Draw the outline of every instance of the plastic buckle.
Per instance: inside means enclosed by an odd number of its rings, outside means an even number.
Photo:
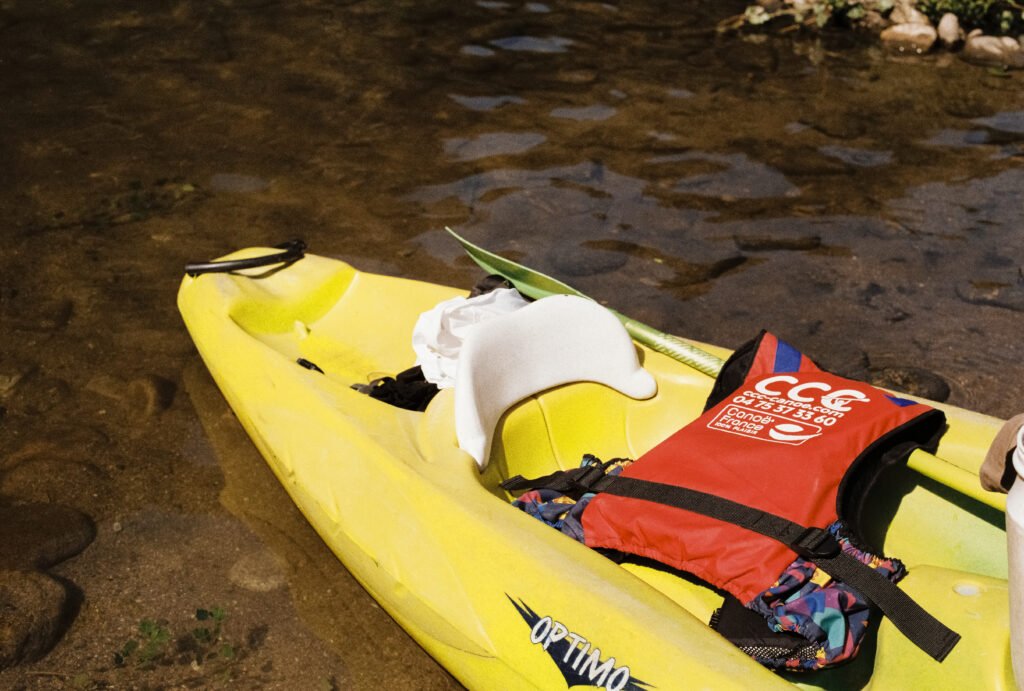
[[[605,476],[605,471],[602,465],[596,464],[577,469],[583,471],[572,477],[572,485],[573,489],[586,493],[592,491],[592,485]]]
[[[805,529],[789,546],[800,556],[811,561],[836,557],[841,551],[841,546],[834,536],[826,530],[814,527]]]

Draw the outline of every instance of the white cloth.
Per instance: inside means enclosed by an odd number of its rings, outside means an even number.
[[[457,363],[464,339],[474,326],[497,316],[509,314],[529,304],[515,289],[499,289],[472,298],[458,297],[442,302],[420,316],[413,330],[412,345],[417,357],[416,362],[422,369],[425,379],[443,389],[455,387]]]
[[[635,346],[621,322],[610,311],[593,301],[575,296],[558,295],[539,300],[518,311],[493,319],[482,327],[470,329],[459,357],[455,401],[456,436],[460,447],[472,456],[482,470],[489,460],[492,436],[499,419],[510,406],[529,396],[560,385],[580,381],[598,382],[636,399],[649,398],[657,392],[657,384],[653,376],[640,366]]]

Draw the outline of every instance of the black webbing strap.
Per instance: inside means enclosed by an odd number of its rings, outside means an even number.
[[[960,636],[933,617],[894,583],[867,565],[843,552],[837,539],[825,529],[806,527],[782,517],[714,495],[677,486],[625,477],[604,474],[607,464],[597,463],[532,479],[515,476],[501,484],[507,490],[550,489],[578,497],[587,492],[599,492],[666,505],[696,513],[750,530],[783,543],[836,579],[850,585],[878,607],[908,639],[940,663],[960,640]]]
[[[589,490],[671,506],[733,524],[782,542],[806,559],[812,561],[826,573],[856,589],[878,607],[908,639],[937,661],[942,661],[959,641],[960,636],[933,617],[890,580],[870,567],[842,551],[838,541],[826,530],[805,527],[782,517],[717,496],[677,486],[618,476],[607,476],[590,484]]]

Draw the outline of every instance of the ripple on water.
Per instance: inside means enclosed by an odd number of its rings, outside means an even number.
[[[444,140],[444,152],[452,159],[458,161],[471,161],[495,156],[512,155],[525,152],[546,141],[546,137],[538,133],[523,132],[519,133],[509,132],[485,133],[473,138],[455,138]]]
[[[478,57],[489,57],[495,55],[495,51],[492,50],[483,46],[470,44],[460,47],[460,53],[466,55]]]
[[[561,107],[553,109],[549,114],[553,117],[563,119],[568,119],[578,121],[598,121],[605,120],[613,116],[617,113],[617,109],[613,107],[601,104],[579,107]]]
[[[891,164],[894,160],[894,154],[890,151],[869,150],[835,145],[826,145],[817,149],[824,155],[841,160],[845,163],[858,167],[877,167]]]
[[[456,94],[448,94],[449,98],[462,106],[472,110],[481,111],[490,111],[509,104],[523,104],[527,101],[520,97],[512,95],[486,96],[467,96]]]
[[[998,113],[993,116],[974,119],[972,122],[1002,132],[1016,134],[1024,134],[1024,111],[1011,111]]]
[[[573,41],[567,38],[556,36],[541,37],[525,35],[500,38],[489,41],[490,45],[509,51],[520,52],[549,53],[565,53],[569,46],[573,45]]]
[[[989,133],[985,130],[974,130],[942,129],[924,142],[928,145],[952,148],[965,148],[987,144],[989,141]]]

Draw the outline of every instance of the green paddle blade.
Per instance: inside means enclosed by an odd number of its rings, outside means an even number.
[[[472,259],[487,272],[504,276],[523,294],[536,299],[561,294],[566,294],[591,299],[579,291],[556,279],[507,259],[482,248],[461,237],[450,228],[445,229],[462,245]],[[670,335],[627,317],[612,310],[634,340],[712,377],[716,377],[724,362],[716,356]]]
[[[446,227],[447,231],[459,242],[471,258],[483,269],[489,273],[501,275],[510,281],[520,293],[535,299],[561,294],[575,295],[581,297],[588,297],[564,283],[544,274],[511,261],[478,246],[461,237],[450,228]]]

